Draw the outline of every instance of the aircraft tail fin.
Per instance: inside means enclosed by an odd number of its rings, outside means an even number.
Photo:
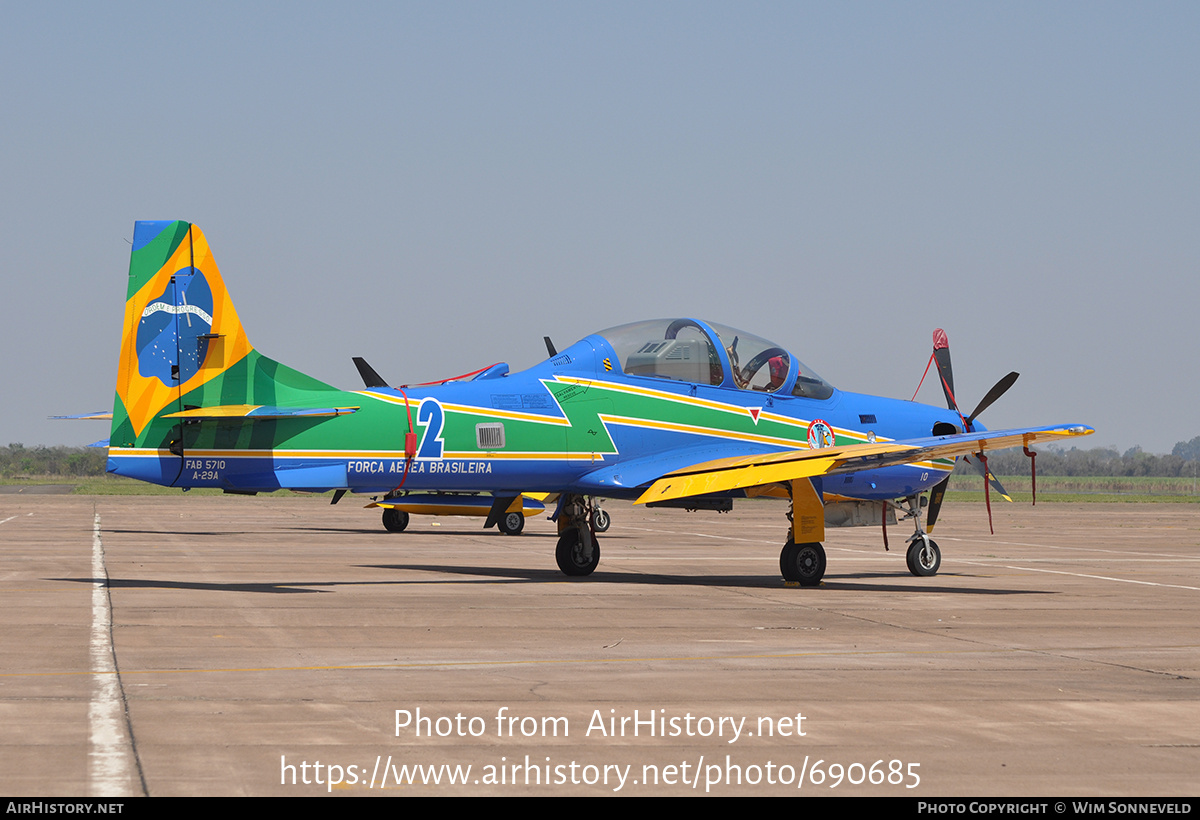
[[[179,434],[180,419],[169,417],[187,410],[222,405],[284,404],[294,391],[329,390],[329,386],[259,355],[248,340],[202,230],[186,221],[140,221],[135,223],[110,443],[115,447],[167,448]]]

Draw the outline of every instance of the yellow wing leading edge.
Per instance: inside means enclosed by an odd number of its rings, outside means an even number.
[[[737,490],[825,475],[852,472],[924,461],[939,458],[950,458],[1018,446],[1026,446],[1038,440],[1089,435],[1094,429],[1083,425],[1074,425],[959,434],[932,438],[791,451],[781,453],[721,459],[703,463],[667,474],[653,483],[635,502],[641,504]]]

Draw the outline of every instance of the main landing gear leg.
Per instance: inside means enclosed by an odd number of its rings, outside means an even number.
[[[907,514],[913,518],[916,532],[907,540],[909,544],[906,555],[906,563],[909,570],[916,577],[930,577],[936,575],[940,567],[941,558],[939,545],[925,532],[922,522],[921,496],[917,495],[905,499],[907,506]]]
[[[823,501],[819,486],[807,478],[790,481],[789,489],[792,501],[788,516],[791,523],[787,540],[780,555],[780,570],[785,580],[805,586],[816,586],[821,583],[826,567],[826,555],[821,542],[824,537],[824,518]]]
[[[579,577],[590,575],[596,568],[600,559],[600,549],[590,522],[593,510],[585,497],[572,494],[565,498],[559,512],[557,522],[560,535],[556,548],[556,561],[561,571],[568,576]]]

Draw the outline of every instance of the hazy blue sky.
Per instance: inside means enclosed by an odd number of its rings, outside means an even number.
[[[643,318],[692,314],[756,332],[786,346],[840,388],[910,398],[928,358],[933,327],[948,330],[962,404],[970,406],[1008,369],[1023,373],[1017,385],[981,419],[990,427],[1082,421],[1098,428],[1092,443],[1162,452],[1199,434],[1196,312],[1200,293],[1200,3],[352,3],[4,3],[0,40],[1,442],[82,444],[108,435],[103,423],[46,421],[47,415],[111,407],[132,225],[136,219],[189,219],[205,230],[253,344],[264,353],[341,387],[361,386],[350,357],[363,354],[392,383],[427,380],[506,360],[517,370],[544,358],[543,334],[563,347],[594,330]],[[928,383],[920,397],[941,405],[940,390]]]

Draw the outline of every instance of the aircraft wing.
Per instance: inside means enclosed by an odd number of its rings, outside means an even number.
[[[628,459],[595,470],[581,477],[577,483],[589,493],[601,495],[614,489],[630,489],[645,485],[663,476],[687,472],[696,467],[750,457],[744,442],[689,447],[638,458]],[[764,454],[779,451],[763,446],[757,452]]]
[[[1034,441],[1091,434],[1095,430],[1083,425],[1061,425],[1048,427],[972,432],[946,436],[789,451],[764,455],[754,455],[720,459],[698,464],[664,475],[652,484],[634,503],[646,503],[747,488],[816,476],[846,473],[924,461],[937,458],[949,458],[1017,446],[1027,446]]]

